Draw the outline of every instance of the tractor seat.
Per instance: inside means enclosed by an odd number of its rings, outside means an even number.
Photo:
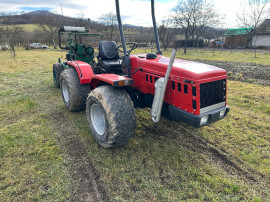
[[[121,68],[121,62],[122,62],[119,56],[117,49],[117,44],[113,41],[100,41],[99,44],[99,56],[102,66],[109,69],[116,69]]]
[[[123,62],[119,59],[114,59],[116,60],[101,60],[101,62],[102,66],[108,69],[119,69],[121,66],[121,62]]]

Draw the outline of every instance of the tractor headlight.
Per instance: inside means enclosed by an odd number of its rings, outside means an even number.
[[[209,115],[204,115],[206,116],[201,117],[200,124],[201,125],[205,124],[205,122],[206,124],[209,118]]]
[[[223,118],[226,112],[226,109],[225,109],[221,111],[220,114],[220,118]]]

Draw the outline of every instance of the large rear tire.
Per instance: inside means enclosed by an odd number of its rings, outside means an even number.
[[[55,86],[58,88],[60,87],[60,77],[61,73],[64,69],[63,65],[60,63],[56,63],[54,64],[53,65],[53,77]]]
[[[112,148],[121,146],[128,142],[130,138],[134,135],[136,124],[135,110],[134,109],[133,103],[130,98],[126,91],[122,89],[117,89],[110,86],[101,86],[92,91],[89,95],[86,102],[86,114],[91,132],[94,137],[98,143],[102,146],[106,148]]]
[[[60,76],[60,84],[62,94],[62,98],[65,105],[68,110],[73,112],[80,111],[84,110],[87,97],[90,91],[90,85],[88,84],[81,85],[78,76],[76,69],[70,68],[63,71],[62,72]]]

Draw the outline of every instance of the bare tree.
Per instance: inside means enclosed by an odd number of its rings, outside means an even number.
[[[216,20],[214,19],[218,17],[218,16],[214,10],[213,7],[214,7],[212,3],[207,1],[208,0],[180,0],[177,5],[173,10],[173,15],[175,22],[176,26],[182,28],[184,32],[185,38],[184,54],[186,52],[188,40],[191,36],[194,41],[195,34],[197,29],[197,34],[202,31],[208,26],[212,25]]]
[[[111,13],[107,13],[105,14],[104,14],[99,18],[100,22],[104,24],[105,26],[105,36],[107,40],[111,41],[113,38],[114,33],[117,29],[117,16],[115,14]]]
[[[247,3],[242,5],[243,9],[237,13],[237,20],[240,25],[240,26],[244,26],[246,28],[253,28],[253,30],[250,34],[250,41],[252,40],[256,40],[254,36],[256,35],[257,31],[257,29],[262,22],[270,16],[270,12],[269,8],[270,0],[249,0]],[[256,49],[255,51],[255,58],[256,56]]]
[[[16,57],[16,55],[15,46],[20,44],[22,40],[21,34],[23,31],[21,26],[13,25],[4,25],[6,26],[2,26],[2,37],[6,43],[10,46],[11,51],[13,52],[13,56]]]
[[[168,45],[169,45],[174,38],[176,34],[176,30],[172,25],[172,19],[168,17],[163,20],[162,19],[162,24],[159,26],[158,31],[160,40],[163,46],[164,50],[167,50]]]
[[[267,8],[267,6],[270,1],[270,0],[249,0],[247,3],[242,5],[243,9],[237,13],[237,20],[239,24],[245,27],[251,27],[255,30],[268,16],[269,18],[269,8]]]
[[[200,10],[198,13],[199,17],[196,25],[195,28],[194,32],[192,36],[194,42],[194,37],[197,42],[197,47],[199,45],[198,41],[200,37],[204,36],[203,35],[206,31],[208,29],[211,27],[217,27],[220,23],[222,19],[218,13],[213,9],[213,7],[212,3],[207,3],[207,1],[203,7],[205,9]],[[196,44],[196,43],[192,43],[195,44]]]
[[[87,25],[87,20],[84,19],[84,14],[81,10],[80,16],[76,19],[75,24],[76,26],[81,27],[86,27]]]
[[[44,35],[51,40],[52,43],[54,47],[55,50],[57,47],[55,39],[55,37],[60,26],[62,26],[62,20],[59,20],[59,18],[56,18],[53,14],[50,14],[46,15],[39,15],[36,20],[39,25],[40,28],[43,34]]]
[[[3,43],[4,39],[4,32],[3,27],[0,26],[0,46],[2,41]]]

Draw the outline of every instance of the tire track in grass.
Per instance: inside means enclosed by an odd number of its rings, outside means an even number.
[[[69,168],[71,181],[70,183],[71,201],[111,201],[105,185],[101,180],[101,177],[98,171],[94,166],[91,160],[87,154],[87,152],[74,129],[69,123],[69,121],[65,114],[59,110],[53,112],[53,111],[49,113],[47,118],[51,121],[53,129],[58,133],[57,140],[58,140],[66,155],[67,159],[69,163]]]
[[[186,127],[183,125],[181,125],[181,129],[179,129],[179,124],[173,122],[169,123],[167,120],[163,119],[157,127],[157,125],[148,127],[150,126],[145,127],[146,132],[153,134],[158,138],[158,136],[167,138],[175,140],[177,139],[176,144],[181,141],[181,145],[189,149],[198,154],[203,154],[210,163],[214,164],[223,170],[227,173],[231,175],[236,175],[251,185],[255,185],[263,182],[268,188],[269,186],[268,182],[270,181],[269,177],[251,168],[245,164],[239,159],[231,154],[230,154],[216,144],[196,135],[194,130],[190,130],[190,127]],[[176,132],[180,130],[182,132]]]

